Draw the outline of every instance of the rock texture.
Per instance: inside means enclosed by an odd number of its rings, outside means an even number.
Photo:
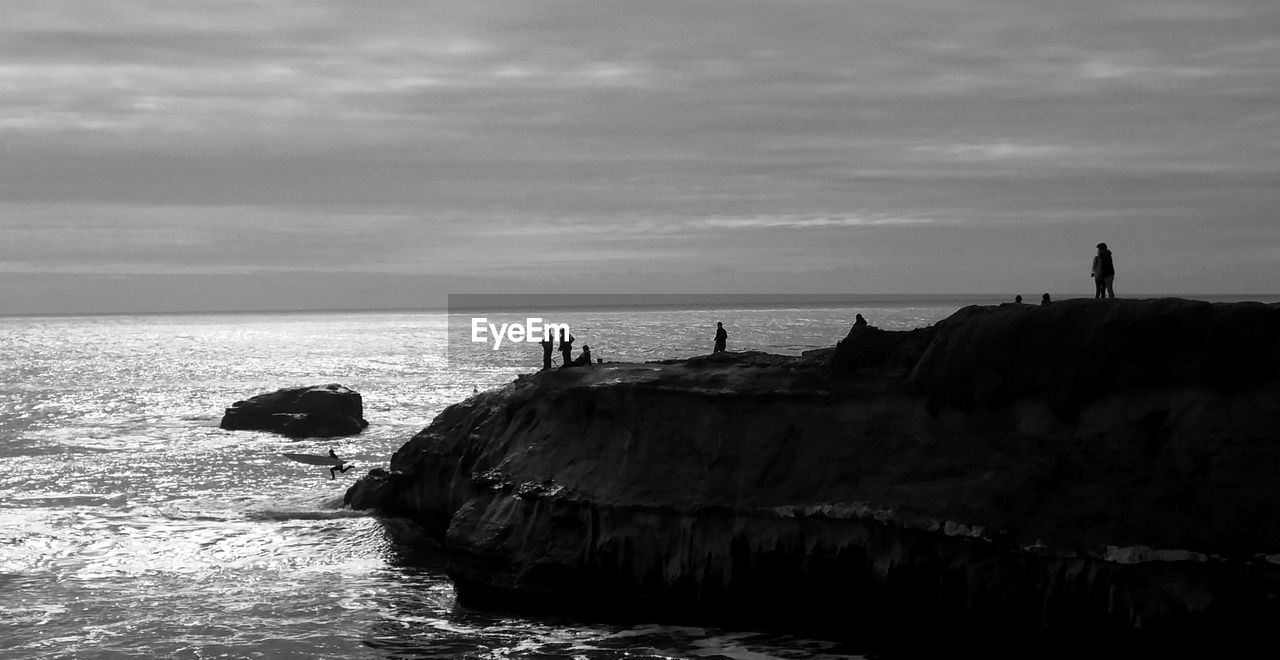
[[[350,504],[417,520],[443,544],[463,603],[569,611],[745,620],[866,636],[921,629],[1060,636],[1077,642],[1112,632],[1176,644],[1263,631],[1280,618],[1280,414],[1280,306],[1159,299],[968,307],[930,328],[901,333],[856,327],[836,347],[796,357],[734,352],[663,363],[615,364],[532,375],[450,407],[392,456],[390,471],[376,470],[347,492]]]
[[[359,434],[369,423],[363,419],[362,397],[359,393],[337,384],[318,386],[282,389],[236,402],[226,409],[220,424],[221,428],[229,430],[261,430],[275,432],[291,437],[327,437]]]

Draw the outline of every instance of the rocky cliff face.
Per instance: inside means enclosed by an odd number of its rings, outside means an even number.
[[[731,353],[666,363],[612,364],[532,375],[449,408],[392,456],[390,472],[376,471],[350,489],[349,503],[417,520],[445,544],[451,573],[463,602],[558,610],[739,619],[869,634],[902,625],[1045,633],[1162,630],[1161,639],[1261,630],[1279,614],[1280,469],[1280,306],[1163,300],[1067,301],[1045,306],[970,307],[928,329],[897,333],[857,327],[834,348],[797,357]]]

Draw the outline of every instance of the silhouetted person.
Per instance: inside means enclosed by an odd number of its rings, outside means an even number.
[[[542,369],[547,370],[552,369],[552,356],[555,345],[555,340],[550,333],[544,333],[544,339],[539,342],[543,351],[543,364]]]
[[[1114,298],[1113,284],[1115,271],[1112,254],[1105,243],[1100,243],[1096,246],[1098,251],[1093,260],[1091,274],[1095,282],[1095,299],[1108,298]]]
[[[855,319],[854,328],[864,328],[868,326],[866,319],[859,313],[855,315]]]
[[[330,457],[340,462],[340,464],[330,468],[331,479],[335,479],[335,471],[343,473],[354,466],[354,464],[343,464],[342,459],[341,460],[331,448],[328,453]]]
[[[576,339],[570,334],[566,336],[566,330],[562,328],[560,332],[560,337],[559,350],[562,355],[562,368],[571,364],[572,360],[572,344]]]
[[[592,358],[589,346],[584,345],[578,358],[567,361],[561,365],[560,369],[585,366],[592,367]]]
[[[1023,303],[1023,299],[1021,295],[1016,295],[1015,298],[1015,304],[1021,304]]]
[[[726,348],[727,337],[727,333],[723,327],[722,322],[717,322],[717,329],[715,335],[713,352],[715,353],[724,352]]]
[[[1048,305],[1051,301],[1049,293],[1043,293],[1040,305]]]

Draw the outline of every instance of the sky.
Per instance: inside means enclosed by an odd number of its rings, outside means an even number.
[[[1115,254],[1117,294],[1280,293],[1280,3],[1273,0],[713,0],[467,1],[382,0],[5,0],[0,32],[0,314],[253,310],[424,308],[442,305],[450,293],[981,293],[1091,295],[1089,269],[1096,242],[1106,241]]]

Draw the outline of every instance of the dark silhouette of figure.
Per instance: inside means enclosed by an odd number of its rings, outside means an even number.
[[[555,344],[555,340],[553,336],[548,333],[544,333],[544,339],[539,342],[543,351],[543,364],[542,369],[547,370],[552,369],[552,355]]]
[[[593,366],[591,353],[589,345],[584,345],[578,358],[567,361],[562,364],[560,369],[585,366],[589,367]]]
[[[1050,304],[1051,300],[1049,293],[1043,293],[1041,301],[1041,305],[1046,305]]]
[[[339,461],[341,463],[330,468],[331,479],[335,479],[335,471],[338,472],[343,473],[354,466],[354,464],[345,464],[336,454],[331,447],[329,451],[329,456],[334,459]]]
[[[572,361],[572,345],[575,339],[571,334],[566,335],[566,330],[562,328],[560,334],[559,350],[562,355],[562,368],[570,365]]]
[[[1094,279],[1095,285],[1095,299],[1108,298],[1115,298],[1113,284],[1115,271],[1112,254],[1105,243],[1100,243],[1096,246],[1098,251],[1093,260],[1091,275]]]
[[[713,352],[715,353],[724,352],[726,348],[727,337],[727,333],[723,327],[722,322],[717,322],[717,329],[715,335]]]
[[[855,319],[854,328],[864,328],[869,326],[865,318],[859,313],[855,315]]]
[[[1022,304],[1023,302],[1022,296],[1020,294],[1015,296],[1015,304]]]

